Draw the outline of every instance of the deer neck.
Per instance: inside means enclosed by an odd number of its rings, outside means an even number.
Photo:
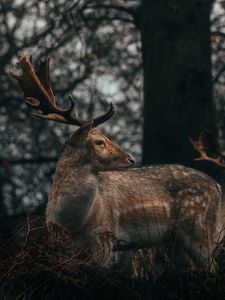
[[[63,225],[73,233],[81,231],[87,222],[91,214],[95,202],[98,185],[98,174],[92,172],[92,167],[88,164],[83,164],[78,161],[77,163],[70,159],[64,156],[59,161],[57,165],[55,177],[50,195],[49,204],[47,210],[47,221],[55,222]]]

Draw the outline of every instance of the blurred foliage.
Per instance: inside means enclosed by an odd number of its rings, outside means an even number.
[[[33,57],[35,63],[46,57],[51,56],[50,74],[55,94],[59,104],[66,107],[69,94],[73,94],[77,100],[77,107],[82,117],[87,118],[98,115],[107,109],[108,103],[112,100],[119,110],[113,120],[103,126],[103,131],[115,141],[120,144],[123,149],[130,152],[140,161],[142,88],[141,53],[140,49],[139,36],[132,21],[132,17],[130,13],[111,8],[115,3],[106,0],[104,4],[110,8],[102,6],[95,8],[102,2],[96,1],[43,1],[3,0],[0,4],[0,28],[1,32],[0,71],[1,98],[0,107],[0,129],[1,141],[0,146],[1,172],[0,205],[1,209],[0,217],[4,218],[6,214],[20,214],[26,209],[35,210],[46,201],[51,179],[60,150],[67,136],[74,128],[49,122],[43,122],[32,117],[30,109],[23,103],[20,91],[15,81],[9,76],[9,70],[15,68],[18,57],[25,51],[29,52]],[[129,11],[137,5],[137,1],[122,1],[122,5]]]
[[[38,120],[32,117],[30,109],[23,103],[21,94],[16,83],[9,74],[9,70],[16,68],[16,62],[18,58],[24,51],[28,51],[36,63],[47,56],[51,56],[50,73],[53,86],[57,100],[62,106],[66,106],[69,93],[73,94],[77,100],[77,107],[82,117],[87,118],[100,114],[107,108],[107,104],[111,101],[117,106],[118,112],[112,120],[102,126],[102,131],[119,144],[124,150],[129,152],[135,157],[137,162],[141,160],[142,114],[143,95],[142,86],[142,61],[139,31],[135,25],[135,18],[138,12],[139,0],[66,0],[47,1],[43,0],[1,0],[0,5],[0,28],[1,36],[0,59],[0,165],[0,218],[6,223],[10,215],[20,217],[27,210],[43,212],[51,180],[61,148],[66,138],[74,128],[63,125]],[[224,122],[225,42],[224,12],[225,6],[223,1],[216,1],[212,13],[212,53],[215,94],[215,99],[217,110],[216,122],[222,129]],[[7,230],[2,227],[0,234]]]

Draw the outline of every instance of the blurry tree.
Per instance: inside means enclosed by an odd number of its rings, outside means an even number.
[[[139,11],[140,20],[139,27],[141,32],[144,72],[144,92],[145,96],[144,119],[143,158],[143,163],[180,163],[188,165],[193,165],[193,151],[187,137],[191,136],[196,138],[204,128],[211,128],[213,119],[212,106],[211,54],[210,35],[210,20],[209,22],[212,1],[204,1],[194,0],[186,1],[182,0],[170,1],[161,0],[157,1],[142,1]]]
[[[142,79],[142,65],[144,74],[144,103],[143,161],[147,163],[174,162],[191,163],[193,154],[187,140],[189,135],[195,137],[203,128],[212,126],[212,105],[209,19],[212,0],[174,0],[170,1],[134,0],[60,0],[53,1],[36,0],[1,0],[0,5],[0,30],[1,36],[0,59],[0,137],[0,178],[1,182],[0,193],[1,223],[7,224],[11,214],[15,220],[27,210],[43,212],[51,179],[60,149],[66,137],[73,128],[62,125],[37,120],[31,117],[30,110],[22,101],[17,85],[8,74],[9,70],[14,67],[18,56],[27,50],[31,53],[35,62],[47,56],[51,56],[51,77],[56,96],[61,106],[65,105],[70,92],[76,97],[78,109],[83,117],[88,118],[106,109],[106,102],[112,101],[116,104],[118,111],[111,123],[105,124],[103,130],[123,147],[122,148],[135,156],[137,161],[141,162],[143,92]],[[220,81],[220,88],[216,88],[217,101],[220,112],[225,103],[220,89],[224,79],[224,39],[223,2],[217,4],[212,15],[213,29],[213,70],[215,87]],[[8,230],[6,225],[0,229],[0,236]]]

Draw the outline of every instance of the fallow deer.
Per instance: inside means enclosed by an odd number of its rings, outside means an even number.
[[[170,239],[175,239],[177,248],[180,252],[184,252],[195,265],[201,267],[206,267],[210,257],[220,239],[222,225],[219,221],[222,196],[220,186],[210,177],[196,170],[180,165],[159,165],[128,169],[134,162],[130,155],[126,154],[99,131],[96,127],[111,118],[115,111],[112,103],[107,113],[92,120],[82,120],[74,111],[74,102],[71,96],[71,106],[67,109],[58,108],[51,86],[49,78],[49,59],[41,62],[36,70],[33,66],[29,54],[24,54],[17,63],[22,70],[22,75],[12,74],[18,81],[23,92],[26,103],[37,111],[33,114],[42,119],[75,125],[81,127],[69,137],[65,144],[57,165],[54,179],[49,196],[46,213],[46,221],[60,224],[69,230],[76,245],[91,249],[93,260],[101,266],[108,266],[113,251],[135,249],[149,247],[169,247]],[[111,237],[105,240],[106,233]]]

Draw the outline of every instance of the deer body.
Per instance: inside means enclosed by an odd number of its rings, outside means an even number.
[[[217,183],[205,174],[180,165],[160,165],[121,171],[94,172],[91,160],[83,160],[79,157],[74,156],[75,149],[68,149],[66,145],[57,166],[56,173],[49,199],[47,210],[47,222],[54,222],[65,226],[71,233],[76,244],[91,250],[96,261],[102,265],[108,265],[113,250],[130,249],[165,245],[171,241],[173,235],[195,264],[202,266],[215,247],[220,237],[219,217],[221,201],[221,192]],[[102,238],[104,233],[110,233],[115,239],[111,240]],[[101,135],[95,129],[93,135]]]
[[[205,174],[183,166],[175,165],[154,166],[123,171],[135,163],[132,158],[94,128],[111,118],[115,111],[115,107],[111,104],[108,112],[92,120],[81,120],[74,111],[74,99],[70,98],[70,108],[58,108],[49,79],[49,60],[42,61],[36,70],[33,66],[29,55],[24,54],[18,63],[23,71],[22,75],[12,74],[18,81],[23,92],[26,103],[36,110],[35,115],[40,118],[73,125],[80,127],[67,141],[57,165],[55,177],[49,197],[46,214],[47,222],[53,222],[65,226],[71,233],[73,238],[77,245],[90,249],[94,260],[104,266],[108,264],[113,251],[156,246],[168,248],[172,238],[176,244],[176,249],[182,249],[196,265],[204,267],[207,259],[223,236],[222,229],[222,218],[225,214],[224,203],[221,210],[221,201],[222,197],[220,189],[216,182]],[[110,238],[105,238],[103,233],[109,233]]]

